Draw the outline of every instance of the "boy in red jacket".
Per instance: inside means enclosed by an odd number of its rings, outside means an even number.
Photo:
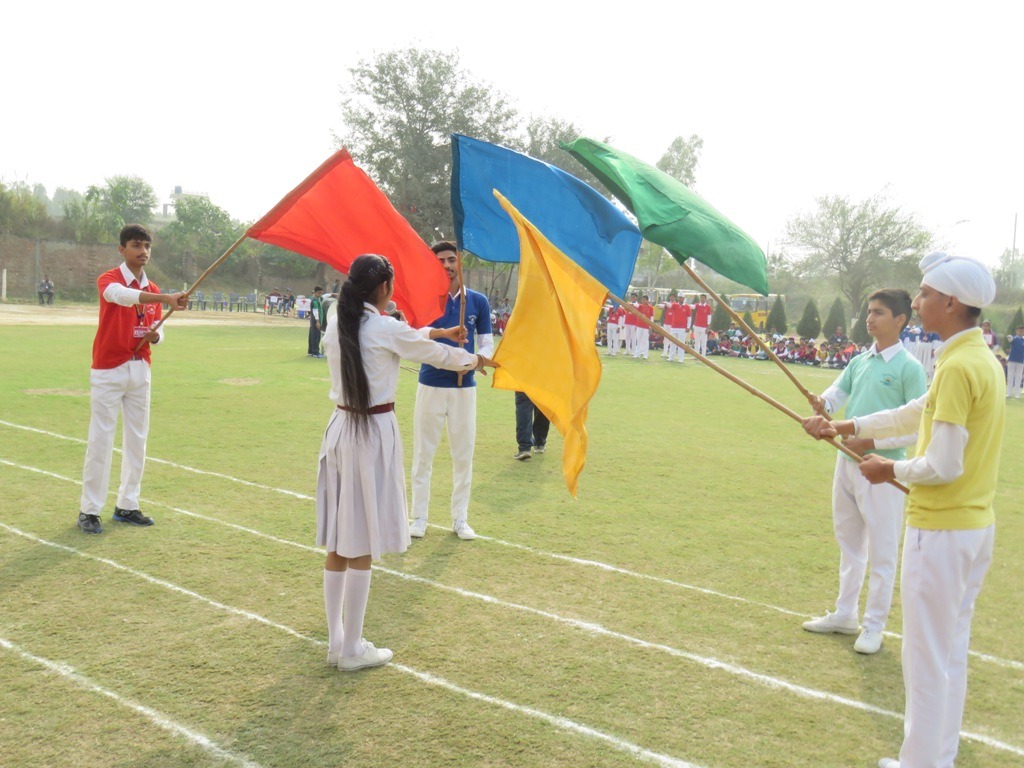
[[[83,486],[78,526],[84,533],[97,534],[102,532],[100,516],[108,491],[114,436],[119,410],[123,421],[123,448],[120,487],[113,515],[115,520],[142,526],[152,525],[154,521],[138,510],[149,423],[151,346],[163,338],[163,329],[151,330],[162,318],[162,303],[180,309],[187,309],[187,293],[162,294],[143,272],[151,253],[151,235],[143,225],[131,224],[121,229],[119,251],[124,260],[123,264],[102,274],[97,281],[100,306],[99,324],[94,341],[91,376],[91,419],[83,475]]]

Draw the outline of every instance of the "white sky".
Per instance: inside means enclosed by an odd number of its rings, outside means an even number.
[[[772,252],[778,250],[787,219],[811,209],[817,196],[839,194],[861,199],[885,190],[893,203],[915,213],[947,249],[995,263],[1014,238],[1014,214],[1024,213],[1022,118],[1024,4],[907,2],[654,2],[604,3],[451,1],[447,3],[264,1],[74,2],[8,3],[0,19],[0,51],[5,71],[0,98],[0,179],[80,190],[119,173],[144,177],[163,201],[175,185],[205,194],[237,219],[257,219],[334,151],[330,130],[341,128],[338,89],[355,63],[389,48],[455,46],[465,71],[510,96],[524,114],[547,114],[574,122],[587,134],[654,164],[677,134],[704,138],[696,190]],[[1024,215],[1016,244],[1024,241]]]

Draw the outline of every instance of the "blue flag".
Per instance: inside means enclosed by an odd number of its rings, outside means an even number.
[[[629,218],[593,188],[563,170],[507,148],[453,133],[452,205],[458,247],[488,261],[518,263],[520,256],[520,243],[516,226],[495,198],[492,190],[498,191],[555,246],[614,294],[625,296],[643,236]]]

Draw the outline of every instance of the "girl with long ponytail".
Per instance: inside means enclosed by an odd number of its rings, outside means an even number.
[[[324,346],[331,374],[330,398],[336,405],[327,426],[320,451],[317,490],[317,546],[325,546],[324,596],[328,633],[328,663],[345,672],[385,664],[393,657],[391,649],[377,648],[361,636],[369,593],[372,561],[387,553],[405,552],[410,542],[406,504],[403,448],[394,411],[400,359],[407,359],[458,372],[495,365],[490,359],[429,340],[425,333],[385,313],[394,291],[394,269],[385,257],[371,254],[356,257],[328,318]],[[458,328],[430,329],[431,338],[445,337],[457,342],[463,332]]]

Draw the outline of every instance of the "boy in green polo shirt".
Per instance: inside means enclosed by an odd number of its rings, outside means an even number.
[[[936,362],[934,379],[926,395],[901,408],[847,421],[829,422],[818,415],[804,421],[805,430],[814,437],[845,435],[882,437],[919,430],[919,450],[916,458],[900,462],[873,455],[860,464],[861,473],[874,484],[896,479],[910,486],[902,565],[901,592],[904,619],[902,659],[906,697],[904,735],[899,759],[882,758],[878,768],[916,768],[953,765],[957,754],[967,683],[967,656],[974,605],[992,558],[994,538],[994,499],[1002,442],[1006,381],[1000,365],[989,351],[977,326],[981,311],[995,299],[995,284],[986,266],[974,260],[935,252],[921,260],[922,281],[913,305],[926,331],[937,333],[943,343]]]
[[[894,590],[905,494],[891,484],[874,485],[861,475],[856,461],[840,453],[837,457],[833,483],[832,512],[835,536],[840,550],[839,589],[834,611],[804,623],[802,628],[813,633],[857,634],[859,598],[870,559],[871,570],[861,632],[853,649],[865,655],[879,652]],[[819,414],[834,414],[844,406],[847,419],[903,406],[926,392],[925,371],[917,359],[905,350],[899,338],[911,315],[911,296],[902,289],[882,289],[869,296],[866,322],[868,331],[875,341],[868,351],[853,358],[838,379],[814,403]],[[875,453],[893,460],[905,459],[905,447],[916,442],[916,433],[886,439],[848,438],[845,445],[859,454]]]

